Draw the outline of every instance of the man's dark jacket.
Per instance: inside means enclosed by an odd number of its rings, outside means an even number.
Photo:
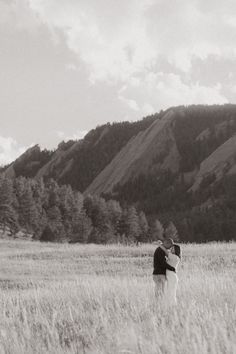
[[[175,273],[175,268],[169,265],[166,261],[166,255],[164,251],[159,247],[158,247],[155,252],[154,255],[153,264],[154,268],[153,275],[159,275],[157,274],[166,275],[166,270],[174,271]]]

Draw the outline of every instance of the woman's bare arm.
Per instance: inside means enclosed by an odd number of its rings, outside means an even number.
[[[162,245],[158,246],[165,252],[166,256],[168,256],[168,252],[164,246]]]

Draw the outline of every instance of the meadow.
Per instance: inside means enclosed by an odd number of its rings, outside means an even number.
[[[152,258],[156,245],[143,245],[139,247],[112,245],[107,246],[56,244],[9,240],[0,240],[0,353],[14,354],[75,353],[111,354],[122,353],[148,354],[201,353],[236,353],[236,243],[217,243],[197,245],[183,245],[183,257],[179,271],[178,307],[167,308],[155,299],[152,276]]]

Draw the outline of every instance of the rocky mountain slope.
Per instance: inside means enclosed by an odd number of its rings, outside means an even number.
[[[194,182],[190,190],[195,192],[199,188],[203,180],[209,176],[214,176],[213,181],[217,181],[221,179],[226,175],[231,174],[235,174],[236,179],[236,135],[230,137],[226,142],[221,145],[208,157],[200,164],[200,168],[195,177]]]
[[[142,131],[128,142],[105,169],[100,173],[86,190],[85,194],[98,194],[112,192],[113,187],[118,183],[122,184],[130,179],[134,178],[140,174],[145,173],[153,173],[157,172],[161,169],[169,169],[174,172],[178,171],[179,167],[179,154],[173,134],[172,127],[175,115],[173,110],[169,110],[163,117],[154,121],[146,130]]]
[[[158,184],[158,178],[167,172],[173,176],[170,183],[169,188],[173,184],[173,180],[185,183],[189,190],[194,192],[199,189],[203,180],[215,175],[212,180],[218,180],[228,173],[232,174],[235,173],[236,149],[236,140],[235,136],[236,128],[236,107],[231,105],[206,107],[202,106],[194,106],[187,108],[180,107],[168,110],[163,117],[155,120],[152,125],[129,141],[99,175],[94,180],[86,190],[86,194],[112,194],[112,191],[116,190],[116,194],[121,192],[123,187],[141,180],[144,175],[146,179],[157,179],[154,183]]]
[[[142,206],[149,213],[158,213],[179,207],[185,208],[206,203],[210,197],[206,190],[219,184],[226,176],[236,176],[236,105],[227,105],[176,107],[133,123],[126,122],[103,125],[89,132],[83,140],[77,141],[62,142],[54,152],[42,150],[37,146],[31,148],[17,160],[5,168],[5,173],[12,177],[21,175],[38,178],[53,178],[61,184],[68,184],[86,194],[96,194],[114,198],[127,203],[135,203]]]
[[[61,184],[69,184],[74,188],[83,191],[90,185],[94,179],[116,155],[120,150],[132,137],[137,135],[141,131],[150,126],[154,120],[162,115],[161,113],[146,118],[137,122],[125,122],[110,124],[109,123],[92,130],[82,140],[76,141],[71,140],[67,142],[60,143],[55,151],[41,150],[38,144],[26,151],[23,155],[10,165],[5,167],[4,170],[7,175],[13,177],[22,175],[28,177],[33,177],[38,178],[42,177],[46,179],[53,178]]]
[[[20,175],[28,177],[35,177],[38,171],[42,167],[50,160],[53,154],[54,153],[45,149],[43,151],[38,145],[34,145],[36,146],[31,147],[24,153],[12,163],[10,165],[6,166],[2,169],[4,172],[6,176],[14,178],[20,176]]]

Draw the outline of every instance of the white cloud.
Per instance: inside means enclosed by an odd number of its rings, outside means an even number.
[[[149,115],[155,113],[155,110],[153,106],[149,103],[144,103],[142,107],[142,111],[144,115]]]
[[[153,113],[161,108],[165,109],[171,106],[194,104],[205,104],[226,103],[227,99],[221,92],[221,86],[220,84],[210,87],[203,86],[198,83],[184,83],[179,75],[174,74],[154,73],[148,73],[143,79],[138,86],[132,84],[124,86],[121,93],[124,97],[128,97],[132,100],[139,102],[140,110],[143,115],[149,114]],[[123,97],[124,103],[126,101]]]
[[[210,0],[176,0],[174,4],[170,1],[162,0],[101,0],[97,3],[93,0],[63,0],[59,2],[55,0],[30,0],[31,8],[52,31],[59,30],[63,32],[68,46],[85,65],[91,83],[111,84],[117,88],[117,99],[131,111],[147,114],[159,109],[179,104],[202,103],[222,103],[227,101],[218,85],[210,87],[191,80],[192,62],[198,58],[206,62],[211,55],[223,61],[229,58],[236,60],[235,40],[236,32],[235,20],[236,14],[236,2],[231,1],[223,3]],[[160,60],[164,60],[169,65],[169,69],[161,74]]]
[[[73,133],[69,135],[62,131],[57,131],[56,133],[59,139],[60,137],[60,139],[65,141],[72,140],[78,140],[83,139],[88,132],[89,131],[83,130],[78,130]]]
[[[126,104],[131,110],[138,111],[140,110],[140,108],[136,101],[133,99],[126,98],[121,94],[123,90],[124,90],[126,89],[121,89],[119,94],[118,96],[119,100],[120,100]]]
[[[97,2],[93,0],[60,0],[30,0],[31,7],[51,29],[58,28],[62,30],[66,37],[68,46],[87,64],[90,74],[90,79],[93,83],[98,80],[119,80],[124,81],[136,74],[151,69],[160,56],[164,56],[173,66],[187,73],[191,68],[191,62],[194,57],[205,59],[210,55],[235,56],[235,37],[236,31],[234,19],[236,12],[236,4],[232,1],[223,4],[209,0],[176,0],[174,6],[172,1],[160,0],[132,0],[128,1],[104,0]]]
[[[236,85],[233,85],[231,88],[231,92],[234,94],[236,94]]]
[[[73,63],[69,63],[67,64],[66,64],[65,68],[67,69],[65,70],[72,71],[76,71],[77,69],[76,65]]]
[[[17,128],[25,140],[27,146],[30,138],[26,130],[32,131],[32,139],[51,147],[55,145],[59,139],[81,139],[87,133],[81,129],[89,129],[110,120],[135,119],[173,105],[197,103],[225,103],[227,99],[236,100],[235,76],[236,54],[235,38],[236,34],[236,1],[194,0],[98,0],[0,0],[0,37],[2,50],[0,60],[2,70],[0,90],[0,112],[5,121],[2,133],[10,136],[14,125],[14,119],[22,122]],[[79,130],[71,134],[67,127],[75,127]],[[55,127],[60,127],[61,132],[55,133]],[[16,152],[19,147],[12,149]]]
[[[156,49],[152,42],[149,38],[146,29],[146,21],[144,15],[145,10],[151,1],[145,0],[134,0],[126,1],[108,0],[103,0],[97,3],[91,0],[83,1],[72,1],[63,0],[59,3],[53,0],[50,1],[30,0],[31,7],[51,29],[58,28],[62,30],[66,36],[68,47],[76,53],[80,59],[86,63],[90,74],[90,81],[93,83],[97,81],[109,81],[120,80],[124,81],[134,73],[144,70],[143,68],[149,67],[156,58]]]
[[[0,165],[5,165],[13,161],[23,153],[25,152],[27,148],[19,145],[16,140],[11,137],[4,137],[0,136]]]
[[[19,30],[23,30],[25,29],[31,31],[31,32],[38,28],[41,24],[40,18],[36,14],[32,12],[30,8],[27,0],[7,0],[5,1],[0,1],[0,24],[8,25],[11,24],[12,28],[15,28]]]

